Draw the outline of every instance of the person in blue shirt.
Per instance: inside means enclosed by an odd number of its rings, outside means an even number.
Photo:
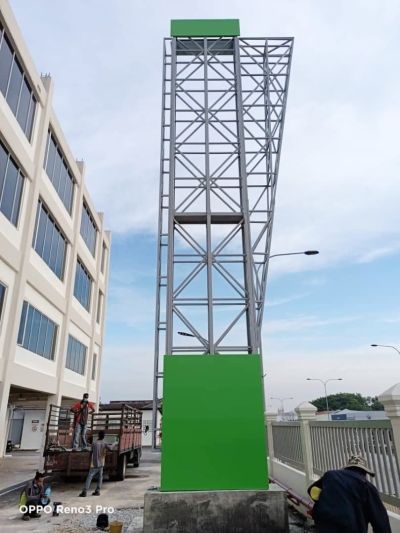
[[[378,491],[374,485],[367,480],[367,474],[374,478],[375,474],[369,467],[365,459],[358,455],[352,455],[344,469],[328,471],[317,481],[309,487],[308,493],[315,502],[312,513],[318,533],[367,533],[369,524],[372,526],[374,533],[392,533],[387,512],[382,502]]]

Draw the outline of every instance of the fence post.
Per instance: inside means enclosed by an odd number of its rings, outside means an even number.
[[[309,402],[304,402],[295,409],[300,423],[300,429],[302,450],[304,463],[307,486],[311,485],[314,481],[315,477],[314,476],[312,451],[311,436],[309,423],[316,420],[316,416],[317,408]]]
[[[276,422],[278,413],[274,410],[270,410],[264,413],[266,430],[267,434],[267,449],[269,460],[269,474],[273,477],[273,462],[275,457],[274,452],[273,434],[272,423]]]
[[[386,391],[381,394],[378,398],[380,402],[384,405],[386,414],[390,420],[393,434],[394,445],[396,450],[397,459],[400,460],[400,383],[397,383]]]

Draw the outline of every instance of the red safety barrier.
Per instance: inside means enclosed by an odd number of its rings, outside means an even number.
[[[287,494],[287,499],[297,506],[302,505],[307,509],[307,515],[310,516],[312,515],[313,503],[299,495],[290,488],[275,478],[269,476],[270,482],[275,484],[279,486],[285,490]]]

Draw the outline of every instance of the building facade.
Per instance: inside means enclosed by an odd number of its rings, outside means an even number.
[[[51,404],[69,404],[89,391],[91,401],[98,404],[101,369],[111,236],[104,228],[104,216],[96,211],[85,184],[85,165],[74,158],[52,107],[53,83],[50,76],[41,77],[37,72],[7,0],[0,0],[0,456],[4,454],[5,445],[13,422],[11,412],[45,401],[46,409]],[[33,424],[37,432],[40,425]]]

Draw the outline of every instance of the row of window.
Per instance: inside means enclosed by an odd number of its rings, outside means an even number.
[[[3,28],[0,23],[0,89],[28,139],[31,139],[32,129],[35,112],[36,102],[31,88],[21,67],[17,57]],[[72,213],[74,190],[75,183],[64,156],[51,131],[49,129],[43,166],[56,191],[68,212]],[[5,196],[3,210],[0,204],[0,209],[14,225],[17,225],[21,197],[22,193],[23,177],[16,165],[10,159],[10,177],[8,181],[8,188],[4,192],[10,196]],[[84,204],[81,222],[81,234],[92,255],[95,256],[97,228],[88,207]],[[15,195],[15,207],[12,201]]]
[[[59,326],[45,315],[40,312],[26,301],[24,301],[22,310],[17,343],[24,348],[41,356],[54,361],[58,329]],[[85,346],[70,335],[68,344],[67,353],[66,368],[83,375],[85,374],[85,370],[87,349]],[[3,311],[6,291],[6,286],[0,282],[0,319],[1,321]],[[97,322],[100,322],[101,307],[103,298],[103,294],[99,291],[97,318]],[[95,380],[97,360],[97,354],[94,353],[92,371],[92,380]]]
[[[67,241],[56,221],[40,199],[37,210],[32,246],[59,279],[63,280],[67,248]],[[16,226],[21,204],[24,177],[3,145],[0,142],[0,211]],[[75,280],[74,294],[80,303],[89,311],[92,279],[82,263],[78,261]],[[93,228],[93,220],[85,204],[82,214],[81,234],[84,227],[88,231],[84,234],[87,238],[90,233],[89,226]],[[101,262],[101,270],[104,274],[106,247],[103,242]],[[95,247],[96,233],[92,234],[90,241]],[[89,245],[86,237],[85,241]],[[92,245],[92,254],[94,252]]]
[[[22,196],[24,177],[19,169],[2,143],[0,141],[0,212],[13,224],[17,226]]]
[[[4,28],[0,25],[0,89],[13,113],[16,117],[19,124],[28,140],[31,140],[36,105],[36,101],[29,83],[9,39],[6,34]]]
[[[17,343],[26,349],[50,360],[54,360],[54,356],[58,329],[58,326],[51,320],[24,300],[22,311],[18,339]]]
[[[32,245],[35,250],[57,276],[59,279],[63,280],[67,246],[67,241],[58,225],[47,209],[39,199]]]
[[[88,248],[94,257],[95,257],[96,244],[97,228],[89,209],[84,202],[82,212],[80,233]]]
[[[0,210],[13,225],[17,227],[19,216],[23,190],[24,176],[3,144],[0,141]],[[97,228],[93,218],[85,202],[84,201],[81,222],[81,234],[86,244],[95,258],[95,253],[97,233]],[[67,176],[64,180],[61,190],[65,192],[68,188],[68,197],[67,203],[72,202],[73,186],[73,181],[67,169]],[[45,235],[42,231],[46,222],[44,218],[39,221],[37,216],[34,239],[36,243],[37,231],[39,231],[39,250],[44,243],[40,243],[40,239],[45,239]],[[59,278],[62,279],[62,263],[60,262],[56,268],[53,261],[51,265],[46,261]],[[106,247],[103,242],[101,261],[101,272],[104,274]],[[61,230],[52,218],[54,226],[66,245],[66,240],[62,235]],[[51,246],[52,240],[52,234],[47,238],[50,239],[49,246]],[[47,218],[51,217],[47,211]],[[57,181],[58,186],[62,181]],[[42,252],[38,252],[40,256]]]
[[[69,214],[72,212],[74,188],[75,183],[64,157],[51,131],[49,129],[43,167],[46,173]]]
[[[66,368],[67,368],[77,373],[84,375],[85,373],[87,347],[76,339],[70,335],[68,341],[67,355],[66,362]]]
[[[74,295],[84,308],[88,311],[90,310],[91,291],[92,279],[80,260],[78,258],[76,269],[74,289]]]
[[[17,343],[24,348],[45,358],[54,361],[55,355],[57,336],[59,326],[46,316],[31,305],[26,301],[24,301],[22,310]],[[87,352],[87,347],[69,334],[67,351],[66,368],[85,376]],[[92,381],[96,379],[97,354],[94,354],[91,376]],[[0,292],[2,300],[4,301],[5,288],[0,282]]]

